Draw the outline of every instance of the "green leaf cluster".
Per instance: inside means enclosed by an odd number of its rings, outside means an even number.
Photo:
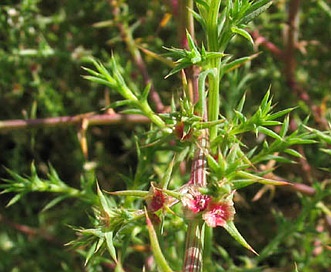
[[[109,72],[103,64],[92,59],[91,61],[94,65],[97,71],[87,68],[83,68],[91,75],[87,76],[83,76],[87,79],[93,82],[104,85],[108,87],[113,90],[117,91],[125,100],[118,101],[113,104],[112,107],[125,106],[129,106],[130,109],[125,111],[127,113],[143,114],[144,115],[151,119],[151,121],[159,127],[167,130],[163,121],[157,114],[155,114],[149,105],[148,100],[148,95],[150,90],[150,86],[146,86],[146,88],[141,93],[136,90],[131,90],[127,85],[121,73],[122,68],[118,65],[116,61],[114,55],[110,62],[110,68],[111,72]]]
[[[235,221],[228,221],[224,229],[231,235],[223,235],[222,229],[205,229],[204,236],[196,232],[194,238],[205,239],[205,271],[262,271],[273,264],[273,269],[292,271],[295,266],[298,271],[326,271],[331,265],[327,249],[331,238],[326,228],[330,212],[330,131],[320,131],[316,116],[330,120],[328,43],[329,37],[327,30],[321,33],[320,24],[331,30],[329,6],[325,0],[314,6],[309,1],[302,3],[300,39],[305,39],[296,45],[302,50],[296,54],[298,83],[307,88],[312,104],[319,110],[311,114],[310,106],[298,100],[287,84],[280,64],[269,51],[252,55],[253,48],[247,42],[253,43],[249,29],[257,29],[280,48],[284,43],[278,27],[287,21],[287,1],[276,1],[267,13],[272,1],[264,0],[196,0],[194,10],[189,10],[201,27],[196,27],[196,42],[187,31],[187,48],[176,48],[175,31],[182,18],[174,16],[166,24],[167,15],[173,11],[172,1],[103,1],[56,3],[46,4],[41,1],[26,0],[15,4],[4,3],[0,17],[2,44],[0,51],[0,62],[2,69],[0,96],[2,119],[34,118],[84,113],[112,107],[124,113],[141,114],[149,118],[153,124],[147,131],[145,126],[90,127],[86,132],[89,149],[88,162],[83,156],[76,139],[76,128],[63,131],[57,128],[1,133],[0,162],[7,170],[0,169],[2,196],[9,209],[1,209],[0,250],[0,271],[43,271],[53,265],[52,269],[60,271],[100,271],[106,268],[116,271],[180,271],[184,257],[183,248],[188,223],[180,201],[188,192],[191,159],[200,148],[208,163],[206,169],[208,184],[206,188],[199,188],[201,193],[220,199],[237,192],[234,198],[237,211]],[[143,83],[133,60],[138,49],[147,47],[157,53],[162,47],[168,50],[166,55],[148,54],[143,56],[151,81],[164,103],[170,105],[166,112],[156,114],[150,101],[151,85]],[[176,77],[168,77],[193,66],[200,68],[198,83],[200,100],[193,105],[186,78],[179,82]],[[165,206],[154,214],[144,211],[144,203],[154,186],[161,190],[169,199]],[[174,62],[171,71],[156,62],[170,56]],[[69,242],[77,251],[70,254],[61,246]],[[207,146],[201,146],[201,135],[210,135]],[[254,248],[261,256],[251,256],[244,250]],[[84,68],[86,81],[79,77],[81,64]],[[122,39],[125,28],[129,30],[128,40]],[[55,165],[45,170],[45,160]],[[100,188],[111,191],[112,195],[104,194]],[[155,261],[149,266],[151,253]],[[80,226],[68,230],[67,225]],[[234,243],[233,236],[243,247]],[[108,51],[115,52],[110,58]],[[271,89],[264,94],[270,83]],[[18,174],[29,171],[29,175]],[[309,194],[304,191],[308,186]]]
[[[34,164],[31,164],[31,176],[25,177],[21,176],[15,172],[7,168],[8,173],[12,178],[4,179],[5,183],[0,185],[0,189],[1,187],[3,189],[1,193],[15,193],[14,197],[8,202],[7,206],[10,206],[14,204],[18,201],[25,195],[32,192],[47,192],[52,193],[60,195],[46,205],[44,209],[48,209],[67,198],[80,198],[84,199],[87,193],[83,190],[79,190],[69,186],[59,178],[58,174],[52,166],[49,166],[49,172],[46,179],[39,178],[36,168]],[[93,203],[93,199],[85,198],[86,201]]]

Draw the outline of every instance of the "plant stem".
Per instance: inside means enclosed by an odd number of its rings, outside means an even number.
[[[158,242],[158,238],[151,221],[146,210],[145,211],[146,221],[150,239],[152,250],[157,264],[160,272],[173,272],[163,255],[161,248]]]
[[[189,220],[187,234],[186,238],[185,255],[183,266],[183,272],[198,272],[202,271],[203,267],[204,223],[201,218],[194,218]],[[197,143],[197,149],[192,164],[190,183],[200,186],[205,186],[207,177],[206,172],[206,159],[205,157],[206,147],[208,143],[208,133],[207,129],[203,129]],[[196,104],[200,101],[205,101],[204,97],[200,96],[204,94],[199,93],[198,79],[198,75],[200,71],[199,67],[193,66],[185,70],[188,80],[188,87],[192,104]],[[193,0],[184,1],[186,6],[181,5],[181,14],[185,14],[185,21],[186,27],[179,27],[180,30],[187,29],[193,39],[194,39],[194,33],[193,16],[189,9],[193,9]],[[204,110],[200,112],[195,112],[202,117],[202,120],[206,120],[207,112]],[[183,47],[187,46],[187,43],[182,42]],[[205,109],[205,104],[200,108]]]
[[[126,22],[121,19],[120,9],[119,5],[117,1],[112,0],[109,2],[113,9],[113,14],[117,23],[117,26],[119,30],[124,42],[125,42],[134,62],[137,66],[140,71],[144,81],[146,85],[151,84],[150,97],[153,102],[154,102],[157,112],[163,112],[165,107],[158,93],[155,89],[154,85],[149,75],[144,61],[134,39],[132,35],[132,31]]]
[[[204,241],[203,237],[204,231],[204,224],[201,219],[193,219],[188,226],[186,244],[186,250],[184,263],[183,270],[185,272],[189,272],[202,271],[203,265],[203,247]]]
[[[81,114],[74,116],[65,116],[49,118],[31,119],[22,119],[12,120],[0,121],[0,133],[5,132],[21,129],[28,129],[42,127],[47,127],[70,126],[82,124],[83,120],[87,120],[89,126],[102,125],[128,124],[147,124],[151,121],[146,117],[141,115],[112,113],[113,114],[96,114],[94,112]]]
[[[185,256],[183,268],[183,272],[201,272],[203,267],[203,259],[204,237],[204,223],[201,218],[194,218],[189,221],[188,225],[188,229],[186,239]],[[203,129],[200,137],[198,145],[199,145],[193,160],[191,174],[190,182],[194,185],[201,186],[201,187],[206,186],[207,177],[206,170],[206,160],[205,156],[207,141],[207,130]]]
[[[209,82],[208,110],[208,121],[212,122],[218,120],[220,101],[219,103],[220,80],[220,68],[221,58],[214,58],[210,60],[207,69],[214,68],[218,69],[214,76],[208,76]],[[221,1],[217,0],[218,1],[210,1],[206,27],[207,35],[207,45],[208,51],[213,52],[219,52],[218,39],[218,15]],[[217,136],[217,126],[211,126],[209,133],[209,138],[211,143]]]
[[[296,81],[295,78],[296,61],[295,56],[295,48],[298,42],[298,31],[299,25],[298,21],[299,17],[300,0],[292,0],[289,4],[288,24],[286,44],[286,48],[284,53],[285,55],[284,60],[286,61],[285,70],[285,74],[288,85],[294,89],[293,84],[294,86]]]
[[[190,11],[194,8],[193,0],[183,0],[179,2],[178,15],[178,33],[180,45],[182,48],[189,49],[186,35],[188,30],[193,40],[195,40],[194,21]],[[193,104],[197,103],[199,99],[198,86],[198,77],[200,70],[198,66],[194,65],[185,69],[185,74],[187,78],[187,93],[189,98]]]

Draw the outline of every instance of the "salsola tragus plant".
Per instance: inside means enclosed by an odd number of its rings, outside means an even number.
[[[294,131],[289,130],[289,115],[293,109],[274,111],[269,89],[254,113],[248,116],[244,114],[246,95],[242,96],[230,116],[222,113],[220,95],[229,92],[222,84],[224,76],[251,61],[256,55],[237,58],[231,55],[230,44],[233,37],[241,37],[249,47],[253,40],[247,29],[248,24],[272,4],[267,0],[247,1],[190,0],[182,2],[182,13],[186,19],[183,27],[181,48],[165,47],[166,54],[158,55],[145,49],[146,53],[170,65],[166,80],[179,75],[182,81],[181,94],[173,97],[169,110],[154,111],[148,99],[154,90],[151,82],[147,82],[143,90],[126,78],[126,73],[115,51],[107,64],[91,59],[93,67],[85,68],[85,78],[95,83],[104,85],[121,96],[122,100],[113,102],[109,107],[127,114],[139,114],[148,118],[151,123],[150,129],[136,138],[138,161],[133,177],[121,176],[127,186],[126,190],[107,192],[103,191],[90,179],[82,179],[81,190],[71,188],[61,181],[52,167],[47,180],[40,179],[32,165],[32,177],[24,178],[10,171],[12,178],[4,187],[4,192],[18,193],[9,204],[15,203],[23,195],[31,191],[45,191],[61,194],[48,205],[47,209],[66,198],[79,198],[94,206],[94,213],[91,217],[92,228],[76,228],[79,238],[69,244],[74,246],[85,256],[87,265],[106,256],[103,252],[108,252],[114,269],[120,272],[132,251],[130,246],[144,244],[143,239],[147,235],[153,256],[152,261],[145,263],[145,270],[171,271],[212,271],[216,269],[212,262],[213,228],[222,227],[238,242],[253,253],[257,254],[237,229],[235,225],[235,198],[238,191],[252,184],[291,186],[288,182],[276,179],[272,175],[273,167],[261,169],[260,165],[269,162],[291,162],[288,155],[298,159],[302,156],[292,146],[314,143],[316,136],[330,142],[330,136],[311,129],[303,124]],[[123,25],[130,53],[137,57],[138,51],[123,20]],[[202,29],[205,36],[198,41],[195,37],[194,19]],[[111,1],[116,12],[127,12],[125,4],[119,8],[117,1]],[[176,228],[182,231],[176,234]],[[185,229],[185,238],[181,235]]]
[[[185,220],[188,225],[184,258],[182,267],[182,271],[203,271],[203,249],[206,242],[205,237],[206,228],[224,227],[239,243],[255,253],[236,228],[234,222],[235,209],[233,203],[235,191],[254,183],[274,185],[288,185],[284,182],[265,178],[266,173],[256,171],[258,163],[272,159],[281,160],[282,156],[277,154],[283,151],[296,157],[301,155],[290,147],[295,144],[305,144],[313,142],[308,132],[298,131],[288,135],[289,118],[279,121],[282,117],[286,116],[292,109],[274,112],[268,91],[254,115],[245,117],[243,113],[245,95],[238,105],[233,118],[220,115],[220,99],[219,94],[222,90],[222,78],[226,73],[251,60],[254,55],[233,60],[227,47],[233,37],[239,35],[253,43],[252,38],[245,28],[249,22],[270,6],[270,1],[227,1],[222,5],[221,1],[195,1],[197,11],[187,9],[188,17],[193,17],[202,27],[206,36],[204,41],[195,42],[193,28],[186,32],[187,42],[186,48],[166,48],[169,52],[165,57],[171,57],[175,63],[167,78],[181,72],[183,83],[183,95],[178,102],[174,101],[169,113],[159,114],[153,112],[147,101],[150,85],[142,92],[127,85],[115,57],[106,66],[97,61],[93,61],[96,70],[86,69],[89,74],[86,78],[92,81],[103,84],[120,93],[124,100],[115,102],[113,107],[125,106],[125,112],[143,114],[151,120],[152,126],[148,133],[144,149],[150,155],[162,149],[172,150],[171,160],[163,178],[150,182],[150,187],[148,191],[133,189],[113,192],[109,194],[124,197],[139,197],[147,203],[144,209],[142,201],[140,209],[129,212],[128,207],[107,204],[106,196],[99,190],[103,218],[99,217],[100,231],[94,246],[96,251],[105,244],[114,260],[118,261],[114,244],[114,237],[119,237],[121,230],[134,221],[145,217],[155,261],[160,271],[172,271],[161,250],[154,225],[163,225],[168,213],[174,213]],[[180,162],[192,160],[190,178],[173,184],[172,174]],[[242,135],[247,133],[266,136],[261,148],[249,148],[241,141]],[[182,206],[183,212],[178,213],[171,210],[175,205]],[[271,129],[276,125],[281,127],[278,134]],[[86,230],[82,230],[83,235],[90,232]],[[212,239],[210,234],[207,239]],[[143,156],[138,157],[143,160]]]

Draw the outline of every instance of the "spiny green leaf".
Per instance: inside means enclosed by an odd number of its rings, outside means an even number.
[[[209,8],[209,5],[207,1],[203,0],[195,0],[196,3],[200,5],[206,10],[210,9]]]
[[[151,87],[151,83],[148,83],[143,92],[139,98],[140,101],[142,102],[146,102],[148,98],[149,92],[150,94]]]
[[[289,127],[289,116],[288,114],[284,120],[283,125],[282,123],[281,129],[279,133],[280,137],[283,138],[285,137]]]
[[[224,227],[229,234],[237,241],[243,246],[255,254],[258,255],[257,253],[246,241],[237,229],[233,222],[234,221],[227,221]]]
[[[105,241],[105,237],[104,235],[98,239],[96,245],[94,254],[95,253],[97,253],[102,247]]]
[[[91,76],[83,76],[83,78],[92,82],[103,85],[107,86],[114,89],[115,85],[107,80],[103,79],[99,77]]]
[[[86,266],[95,253],[96,245],[97,247],[97,242],[93,243],[93,244],[88,251],[85,257],[86,258],[85,261],[84,265]]]
[[[243,24],[247,24],[266,10],[271,6],[272,2],[271,0],[260,0],[253,2],[253,3],[248,10],[247,10],[245,15],[241,21]]]
[[[136,106],[137,104],[137,102],[136,101],[128,100],[119,100],[121,101],[116,101],[110,104],[109,107],[110,108],[114,108],[126,106]]]
[[[294,109],[296,108],[287,108],[289,109],[285,109],[272,114],[268,116],[268,120],[274,120],[282,116],[287,114],[293,110]]]
[[[236,109],[237,112],[242,112],[245,102],[246,98],[246,94],[244,94],[241,99],[239,103],[238,104],[237,108]]]
[[[175,66],[165,77],[165,79],[166,79],[171,76],[190,66],[193,64],[189,62],[184,62],[182,63],[181,63]]]
[[[238,177],[241,177],[248,180],[249,179],[258,183],[269,185],[273,185],[280,186],[289,185],[289,183],[285,181],[274,180],[266,178],[261,177],[244,171],[238,171],[237,174]]]
[[[112,213],[112,208],[113,208],[110,203],[106,198],[100,189],[99,185],[97,183],[97,194],[99,198],[100,203],[104,211],[110,216]]]
[[[112,195],[123,196],[130,196],[141,197],[145,197],[149,193],[148,191],[134,190],[126,190],[122,191],[118,191],[110,192],[105,192]]]
[[[264,134],[280,141],[282,141],[282,139],[278,134],[271,130],[267,128],[261,126],[260,125],[257,129],[259,133],[263,133]]]
[[[237,34],[243,37],[249,41],[253,46],[254,42],[250,34],[245,30],[241,28],[239,28],[235,26],[231,27],[232,34],[233,33]]]
[[[248,56],[236,59],[228,63],[227,61],[223,61],[224,64],[223,65],[221,68],[222,69],[222,73],[224,74],[231,71],[236,69],[246,63],[257,57],[260,54],[258,53]]]
[[[262,122],[263,126],[277,126],[283,124],[279,121],[267,120],[263,120]]]
[[[196,46],[192,37],[188,31],[186,31],[187,40],[188,42],[188,46],[191,51],[189,54],[190,58],[190,62],[193,64],[199,63],[201,60],[201,55],[199,51]]]
[[[325,153],[329,155],[331,155],[331,149],[327,149],[321,148],[320,150]]]
[[[250,179],[237,179],[232,181],[232,187],[234,190],[238,190],[246,187],[251,185],[255,183],[255,181],[253,181]]]
[[[82,69],[86,71],[92,76],[98,77],[102,76],[100,73],[92,69],[86,67],[82,67]]]
[[[260,108],[263,109],[268,108],[266,107],[270,108],[268,107],[270,94],[270,88],[264,96],[260,104]]]
[[[108,251],[113,260],[116,262],[118,261],[116,255],[116,250],[113,243],[113,232],[111,231],[104,233],[107,246]]]
[[[52,200],[48,203],[47,204],[42,210],[42,212],[44,212],[50,209],[68,197],[67,195],[61,195]]]
[[[175,63],[171,60],[162,56],[162,55],[155,53],[139,45],[136,46],[148,56],[159,61],[163,63],[169,67],[173,68],[175,65]]]
[[[110,75],[108,70],[106,68],[101,62],[97,61],[96,60],[92,58],[91,61],[97,70],[107,81],[112,82],[113,80],[112,76]],[[111,58],[114,59],[114,57]]]
[[[90,228],[92,229],[78,229],[77,231],[83,235],[86,236],[92,236],[90,235],[100,238],[104,237],[104,233],[99,229],[94,229]]]
[[[331,137],[330,132],[323,132],[316,129],[311,128],[307,126],[304,126],[307,130],[313,133],[319,138],[324,141],[328,144],[331,144]]]
[[[286,149],[284,152],[288,154],[298,158],[302,158],[303,156],[297,151],[293,149]]]
[[[196,21],[201,25],[203,29],[206,29],[206,25],[204,20],[203,19],[200,15],[200,14],[195,11],[191,9],[189,9],[193,16]]]
[[[252,162],[255,163],[261,162],[264,161],[268,161],[273,160],[280,163],[293,163],[293,161],[289,159],[282,156],[278,156],[271,154],[265,154],[262,150],[262,154],[260,153],[252,158],[251,159]]]
[[[169,185],[170,181],[172,177],[172,173],[174,166],[176,157],[174,156],[173,158],[166,169],[164,173],[162,179],[161,177],[160,187],[164,189],[167,189]]]
[[[23,195],[24,194],[16,194],[15,196],[11,198],[11,200],[7,203],[6,207],[10,207],[11,206],[20,200]]]
[[[134,109],[128,108],[130,109],[125,109],[120,112],[120,113],[125,114],[130,114],[141,115],[145,115],[143,111],[142,113],[142,110],[138,109]]]
[[[295,137],[288,137],[287,141],[287,145],[289,146],[291,145],[295,145],[312,144],[317,143],[317,141],[315,140],[310,139],[306,139],[305,140],[304,135],[299,135],[303,138]]]
[[[238,143],[234,143],[231,147],[229,152],[226,158],[228,163],[231,164],[233,164],[238,158],[238,153],[240,149],[240,147]]]
[[[215,173],[218,173],[221,169],[221,167],[214,157],[212,156],[208,153],[207,156],[208,165],[211,170]]]
[[[48,175],[47,175],[50,180],[55,184],[55,183],[60,185],[64,184],[63,182],[58,175],[58,174],[54,167],[50,164],[48,166],[49,171]]]
[[[6,168],[5,168],[7,172],[11,177],[13,179],[4,179],[5,182],[10,183],[17,183],[22,185],[30,182],[29,181],[27,178],[25,178],[18,174],[14,171],[10,169]],[[3,187],[3,185],[0,186]]]

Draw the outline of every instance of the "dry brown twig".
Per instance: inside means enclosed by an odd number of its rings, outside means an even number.
[[[25,119],[8,120],[0,121],[0,133],[2,133],[20,129],[29,129],[43,127],[48,127],[69,126],[78,125],[80,126],[84,119],[87,121],[89,126],[102,125],[129,124],[147,124],[151,121],[146,117],[141,115],[125,114],[116,113],[110,114],[97,114],[92,112],[88,113],[81,114],[74,116],[65,116],[48,118],[32,119]]]

